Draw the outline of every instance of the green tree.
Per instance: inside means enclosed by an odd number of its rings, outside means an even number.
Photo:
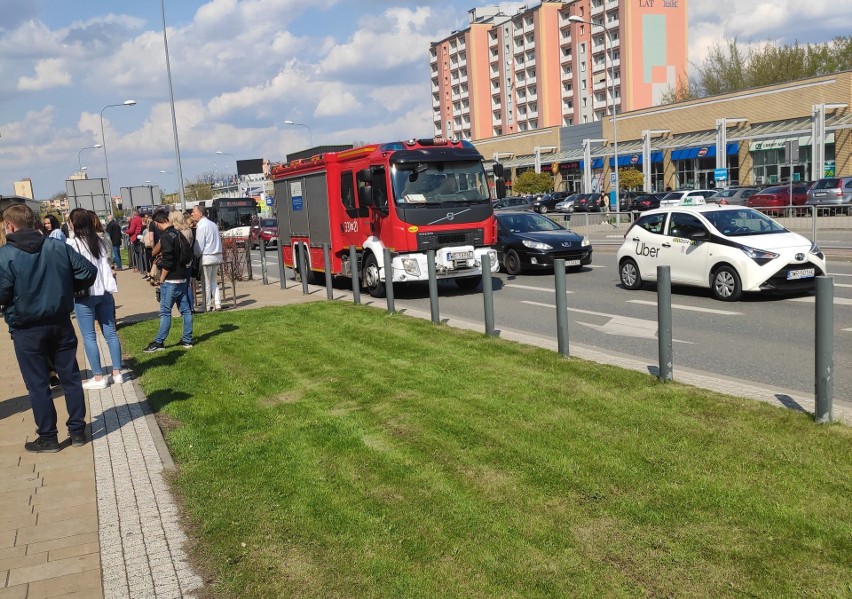
[[[544,172],[540,173],[536,173],[532,170],[528,170],[517,176],[513,183],[512,187],[513,193],[526,194],[535,194],[548,192],[553,190],[554,186],[553,179],[550,174]]]
[[[629,190],[642,188],[644,181],[644,174],[640,171],[633,168],[626,167],[619,169],[619,182],[620,188]]]
[[[663,93],[660,101],[664,104],[715,95],[736,92],[747,89],[833,73],[852,69],[852,36],[838,36],[828,43],[800,45],[797,41],[788,45],[780,45],[772,41],[767,41],[761,44],[750,44],[741,45],[736,37],[714,43],[701,64],[690,63],[695,71],[692,77],[680,80]]]

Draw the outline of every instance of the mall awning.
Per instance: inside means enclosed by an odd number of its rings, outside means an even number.
[[[716,147],[713,143],[708,145],[696,146],[688,148],[684,148],[672,151],[671,161],[692,159],[700,157],[707,158],[716,157]],[[739,144],[735,142],[727,143],[726,150],[727,155],[736,155],[739,150]]]

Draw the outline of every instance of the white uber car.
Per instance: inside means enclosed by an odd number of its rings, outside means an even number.
[[[669,265],[672,283],[709,288],[715,298],[724,301],[738,301],[743,292],[769,291],[773,290],[795,292],[811,290],[815,287],[815,277],[825,275],[825,257],[816,244],[801,235],[789,231],[769,217],[755,210],[739,206],[720,206],[708,204],[696,206],[678,206],[645,212],[627,231],[624,242],[617,254],[621,284],[628,289],[638,289],[644,281],[654,281],[657,277],[657,266]]]

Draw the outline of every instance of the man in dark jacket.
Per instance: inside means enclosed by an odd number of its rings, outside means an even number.
[[[112,246],[112,256],[114,265],[117,270],[123,270],[121,256],[122,234],[121,227],[111,214],[107,214],[106,219],[107,223],[105,229],[110,238]]]
[[[159,238],[161,253],[160,273],[158,282],[160,294],[160,325],[156,337],[143,351],[150,353],[164,349],[164,343],[170,331],[172,316],[172,306],[177,305],[183,320],[183,329],[180,345],[185,348],[192,348],[192,339],[193,319],[187,291],[187,266],[193,258],[192,248],[184,236],[169,224],[168,213],[164,210],[155,213],[153,222],[160,232]]]
[[[9,327],[22,376],[27,387],[37,428],[38,439],[24,444],[27,452],[59,452],[57,416],[51,393],[49,361],[51,354],[64,391],[68,415],[67,426],[72,445],[81,446],[86,443],[85,403],[79,368],[76,360],[77,340],[70,318],[74,305],[74,289],[88,289],[97,277],[97,268],[69,246],[58,240],[46,237],[34,229],[35,219],[32,210],[24,204],[6,208],[4,215],[7,244],[0,248],[0,304],[6,305],[5,320]]]

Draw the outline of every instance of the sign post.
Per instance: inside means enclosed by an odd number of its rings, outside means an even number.
[[[715,187],[723,187],[727,184],[728,180],[728,175],[727,168],[715,168],[714,171],[714,183]]]

